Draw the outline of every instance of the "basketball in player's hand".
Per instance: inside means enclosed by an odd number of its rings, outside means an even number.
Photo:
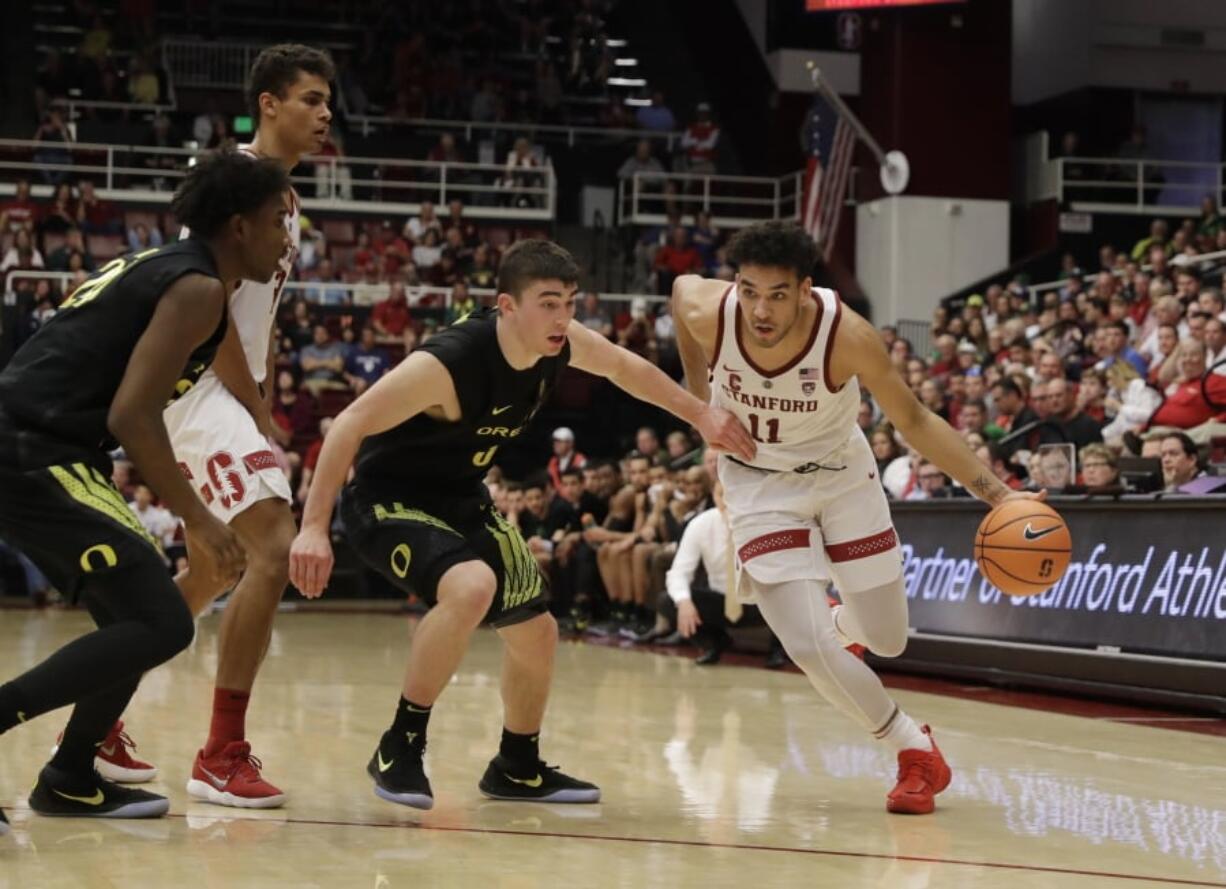
[[[977,530],[974,545],[974,556],[981,572],[988,581],[1004,593],[1013,596],[1030,596],[1044,592],[1063,576],[1071,557],[1071,536],[1067,525],[1056,511],[1044,503],[1034,500],[1011,500],[1000,504],[985,517]]]

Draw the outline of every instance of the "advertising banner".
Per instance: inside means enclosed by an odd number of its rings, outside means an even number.
[[[987,509],[974,501],[957,501],[929,504],[894,504],[893,513],[902,548],[911,627],[922,632],[1226,662],[1226,500],[1130,503],[1101,503],[1052,499],[1051,503],[1068,521],[1073,541],[1072,560],[1063,578],[1045,593],[1027,598],[1007,597],[984,580],[971,556],[974,534]]]

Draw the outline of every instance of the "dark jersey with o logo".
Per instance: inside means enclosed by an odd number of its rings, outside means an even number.
[[[118,447],[106,424],[110,406],[126,372],[131,354],[148,326],[163,294],[181,277],[192,273],[218,277],[215,261],[204,242],[192,238],[122,257],[103,266],[94,276],[82,283],[56,314],[17,353],[0,375],[0,462],[20,471],[62,463],[66,446],[71,451],[102,453]],[[180,374],[171,401],[188,392],[211,363],[227,329],[227,315],[223,309],[218,325],[207,341],[195,349]]]
[[[517,371],[508,364],[496,339],[497,309],[482,309],[428,340],[418,348],[432,354],[448,369],[458,396],[461,418],[453,423],[420,414],[394,428],[365,440],[356,459],[356,481],[367,488],[387,481],[401,489],[430,495],[472,491],[481,481],[500,448],[517,438],[549,397],[570,358],[569,341],[557,357],[542,357],[532,367]]]

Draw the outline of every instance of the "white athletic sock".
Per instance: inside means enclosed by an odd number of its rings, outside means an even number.
[[[922,731],[919,725],[900,708],[896,708],[894,714],[880,730],[875,733],[875,737],[893,748],[896,753],[909,749],[917,749],[931,752],[933,748],[929,736]]]

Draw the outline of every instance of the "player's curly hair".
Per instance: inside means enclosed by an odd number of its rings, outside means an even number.
[[[203,154],[177,188],[171,203],[171,208],[178,221],[189,229],[194,236],[208,239],[218,234],[226,222],[236,215],[247,215],[290,188],[289,175],[279,163],[271,159],[261,159],[230,149]]]
[[[543,239],[526,239],[515,242],[505,253],[499,266],[497,287],[499,291],[509,294],[518,301],[527,287],[535,281],[548,280],[558,280],[567,285],[577,283],[579,278],[579,268],[571,254],[562,247],[551,241]]]
[[[780,221],[767,221],[750,225],[736,233],[731,239],[727,248],[727,258],[730,263],[739,268],[746,264],[793,270],[799,280],[813,274],[819,262],[819,250],[810,236],[801,228],[793,223]]]
[[[254,120],[258,122],[260,118],[259,96],[266,92],[283,99],[287,89],[298,79],[300,70],[315,75],[330,83],[335,77],[335,66],[330,56],[326,51],[300,44],[285,43],[267,47],[260,52],[252,66],[248,79],[246,94],[248,105]]]

